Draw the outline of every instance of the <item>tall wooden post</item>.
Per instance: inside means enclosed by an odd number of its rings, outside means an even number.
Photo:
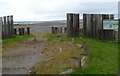
[[[118,42],[120,45],[120,19],[119,17],[119,22],[118,33]]]
[[[9,18],[11,17],[7,16],[7,20],[8,32],[8,38],[11,37],[11,32],[10,23],[10,19]]]
[[[73,37],[78,37],[79,35],[79,14],[73,14]]]
[[[91,15],[89,14],[87,14],[87,17],[86,28],[87,26],[86,31],[86,36],[89,37],[90,37],[91,29]]]
[[[87,17],[87,14],[83,14],[83,33],[86,38],[86,27],[87,19],[86,21]]]
[[[103,26],[102,15],[100,14],[96,14],[96,18],[95,16],[96,20],[96,38],[101,39],[102,37]]]
[[[0,39],[2,39],[2,35],[3,33],[2,34],[3,28],[2,30],[3,24],[2,17],[0,17]]]
[[[13,15],[11,15],[10,18],[10,25],[11,31],[10,34],[11,32],[11,37],[14,37],[14,32],[13,21]]]
[[[95,15],[97,14],[93,14],[93,30],[92,28],[93,32],[92,30],[93,35],[92,33],[93,36],[91,37],[96,38],[96,22]]]
[[[73,34],[73,14],[72,13],[68,13],[67,16],[67,36],[72,36]]]
[[[91,20],[90,18],[90,37],[93,38],[93,35],[94,31],[93,33],[94,25],[94,14],[90,14],[91,18],[90,16]]]
[[[6,16],[2,17],[4,18],[4,21],[3,26],[4,24],[3,29],[4,33],[2,34],[4,34],[4,38],[8,38],[8,29],[7,25]]]
[[[67,15],[67,36],[74,37],[78,37],[79,35],[79,14],[75,14],[69,13]]]

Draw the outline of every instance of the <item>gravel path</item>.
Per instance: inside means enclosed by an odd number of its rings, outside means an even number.
[[[3,74],[27,74],[29,70],[29,68],[30,68],[36,64],[36,63],[45,59],[45,57],[41,52],[42,48],[45,46],[45,42],[43,41],[36,41],[38,42],[28,41],[30,42],[25,42],[21,44],[20,44],[17,46],[11,48],[4,53],[2,57],[2,62],[3,66],[2,64],[3,69],[1,70],[3,70]]]

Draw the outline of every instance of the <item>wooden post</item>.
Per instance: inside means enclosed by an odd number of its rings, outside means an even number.
[[[114,37],[113,30],[103,30],[103,39],[106,40],[114,40]]]
[[[0,39],[2,39],[3,29],[2,30],[3,24],[2,17],[0,17],[0,31],[1,29],[0,34]]]
[[[87,14],[83,14],[83,31],[85,38],[86,36],[86,28],[87,24],[86,26],[87,20]]]
[[[109,19],[109,14],[102,14],[103,21],[104,20],[109,20],[110,18]]]
[[[54,33],[54,27],[52,27],[51,32]]]
[[[74,37],[78,37],[79,35],[79,14],[75,14],[69,13],[67,15],[67,36]]]
[[[79,14],[73,14],[73,37],[78,37],[79,35]]]
[[[119,22],[118,33],[118,42],[120,45],[120,17],[118,20]]]
[[[21,28],[22,34],[23,36],[25,33],[25,29],[23,28]]]
[[[14,35],[17,35],[17,28],[14,28]]]
[[[64,27],[64,32],[66,35],[67,31],[67,27]]]
[[[58,28],[57,33],[62,33],[62,27],[56,27]]]
[[[53,34],[57,34],[62,33],[62,27],[54,26],[52,28],[52,32]]]
[[[7,21],[8,33],[8,38],[12,37],[11,36],[11,32],[10,23],[10,19],[9,18],[11,17],[7,16]]]
[[[93,38],[93,34],[94,24],[94,20],[93,22],[94,18],[94,14],[90,14],[90,37]]]
[[[91,15],[89,14],[87,14],[87,18],[86,27],[86,36],[89,37],[90,37],[91,29]]]
[[[4,38],[8,38],[8,29],[7,25],[6,16],[2,17],[4,18],[4,24],[3,28],[4,34]]]
[[[96,22],[95,15],[97,14],[93,14],[93,32],[92,30],[93,36],[91,37],[96,38]]]
[[[72,13],[68,13],[67,16],[67,36],[68,36],[72,37],[73,35],[73,14]]]
[[[19,28],[19,35],[22,35],[22,28]]]
[[[30,35],[30,27],[27,27],[27,34]]]
[[[114,20],[114,14],[110,14],[110,20]]]
[[[96,14],[96,18],[95,16],[96,20],[96,38],[101,39],[102,38],[102,34],[103,26],[102,15],[100,14]]]
[[[13,21],[13,15],[11,15],[10,18],[10,23],[11,33],[11,37],[14,37],[14,32]]]

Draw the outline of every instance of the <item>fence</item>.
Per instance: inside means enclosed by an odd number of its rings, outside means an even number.
[[[14,35],[30,35],[30,27],[17,27],[15,28],[14,29]]]
[[[2,39],[4,39],[14,37],[13,23],[13,15],[9,16],[0,17],[0,23],[2,26]]]
[[[54,34],[62,34],[62,33],[66,34],[67,30],[68,29],[64,26],[52,26],[51,29],[52,27],[51,32]]]
[[[103,20],[114,20],[114,15],[112,14],[83,14],[83,32],[85,37],[97,38],[98,39],[113,40],[114,39],[114,35],[113,32],[114,34],[113,30],[104,30],[103,27]]]
[[[26,35],[24,34],[30,35],[30,27],[25,28],[23,27],[18,28],[14,28],[13,23],[13,15],[9,16],[0,17],[0,26],[2,26],[2,39],[5,39],[15,37],[17,34],[18,36],[18,31],[19,33],[19,35]]]

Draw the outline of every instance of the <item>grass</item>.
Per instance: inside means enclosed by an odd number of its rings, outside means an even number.
[[[49,41],[47,44],[47,47],[44,52],[45,52],[44,54],[49,57],[46,58],[50,59],[48,58],[52,58],[52,59],[40,62],[35,65],[36,71],[37,69],[37,74],[55,74],[60,73],[69,69],[75,66],[71,64],[70,56],[71,57],[75,57],[73,56],[78,57],[79,57],[81,52],[82,51],[77,49],[78,47],[74,45],[76,44],[72,44],[68,42],[61,42],[57,40],[58,41],[51,40],[53,41]],[[60,50],[56,48],[60,47],[62,48],[62,52],[60,52]]]
[[[13,24],[13,26],[19,26],[21,24]]]
[[[20,43],[26,40],[28,40],[28,39],[33,37],[33,35],[25,35],[21,36],[17,36],[13,38],[4,39],[2,45],[2,52],[6,51],[7,49]]]
[[[74,70],[76,71],[71,73],[72,74],[117,74],[118,72],[118,44],[114,41],[103,41],[95,39],[85,38],[81,37],[77,37],[79,38],[75,38],[77,39],[77,43],[82,43],[80,42],[86,41],[88,46],[91,50],[90,56],[88,60],[87,59],[87,64],[88,66],[81,69]],[[59,40],[59,37],[62,35],[49,34],[47,34],[42,37],[44,38],[51,38],[51,40]],[[64,36],[64,40],[69,42],[70,40],[71,42],[71,37],[68,37]],[[56,64],[55,62],[54,64]]]
[[[116,42],[112,41],[103,41],[91,39],[82,38],[77,40],[79,41],[77,42],[86,41],[88,42],[88,46],[90,47],[92,51],[90,55],[90,57],[88,61],[89,62],[89,66],[86,68],[80,70],[76,70],[78,71],[71,73],[74,74],[117,74],[118,72],[118,44]]]

